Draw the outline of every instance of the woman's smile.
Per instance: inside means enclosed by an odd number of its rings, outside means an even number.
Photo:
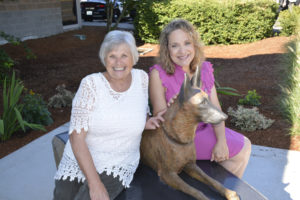
[[[178,59],[182,61],[183,61],[189,58],[189,54],[182,56],[177,56]]]
[[[113,67],[113,70],[116,71],[124,71],[125,69],[125,67]]]

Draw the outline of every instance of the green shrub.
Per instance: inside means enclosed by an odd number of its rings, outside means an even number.
[[[0,137],[1,141],[4,141],[10,138],[12,134],[21,129],[25,132],[25,128],[28,127],[34,129],[45,130],[42,125],[35,124],[26,122],[28,121],[23,120],[21,113],[22,113],[23,106],[19,101],[24,87],[21,81],[15,79],[15,75],[14,72],[10,80],[11,81],[4,80],[3,85],[3,114],[1,118],[0,119]]]
[[[256,90],[249,90],[247,94],[243,99],[239,99],[238,104],[243,105],[257,106],[261,104],[260,102],[261,96],[256,93]]]
[[[263,115],[258,112],[258,108],[257,107],[249,108],[245,108],[242,106],[238,106],[237,110],[235,110],[231,107],[228,108],[228,115],[232,117],[233,118],[229,121],[232,123],[238,128],[243,131],[253,132],[253,131],[262,129],[266,129],[271,126],[274,121],[275,120],[265,118]]]
[[[300,7],[298,6],[294,6],[289,9],[281,12],[280,12],[279,16],[278,20],[279,18],[280,25],[282,28],[279,35],[288,36],[296,34],[296,27],[297,19],[299,19],[300,17]],[[292,12],[291,10],[292,8]]]
[[[161,1],[155,0],[152,1],[148,0],[141,0],[139,4],[137,6],[137,15],[134,20],[135,28],[135,34],[144,41],[152,43],[157,43],[157,40],[163,27],[166,23],[161,23],[158,14],[159,11],[163,11],[158,7],[164,8],[168,6],[162,6],[165,1],[159,2]],[[168,13],[160,12],[161,16]]]
[[[15,63],[13,59],[7,54],[5,50],[0,47],[0,81],[3,81],[7,76],[11,70]],[[20,44],[20,40],[19,39],[7,34],[3,32],[0,32],[0,37],[4,38],[6,40],[10,43],[14,45],[18,45]]]
[[[0,47],[0,82],[2,82],[10,71],[14,64],[14,62],[10,56],[2,49]]]
[[[137,17],[135,21],[136,33],[143,41],[152,43],[158,41],[159,35],[164,26],[172,20],[176,18],[183,18],[191,22],[197,29],[201,37],[205,44],[235,44],[251,42],[272,36],[272,27],[275,21],[277,5],[274,1],[270,0],[248,1],[236,0],[238,1],[228,1],[208,0],[166,0],[162,1],[154,0],[142,0],[137,11]]]
[[[4,49],[0,47],[0,82],[2,82],[5,78],[9,78],[9,76],[8,76],[12,69],[15,64],[15,61],[8,55]],[[22,44],[24,49],[26,53],[26,58],[29,59],[35,59],[36,57],[34,53],[31,50],[26,44],[27,43],[22,43],[20,39],[13,36],[0,31],[0,37],[3,38],[11,44],[15,46]]]
[[[23,100],[22,102],[24,105],[22,112],[22,117],[23,115],[24,120],[30,123],[40,124],[45,126],[49,125],[53,123],[53,121],[51,117],[51,113],[48,110],[46,102],[45,102],[41,96],[41,95],[33,93],[31,89],[28,95],[27,93],[23,98]]]
[[[300,135],[300,100],[299,102],[300,96],[300,19],[298,19],[296,31],[297,34],[295,40],[288,45],[289,50],[287,55],[286,53],[286,57],[284,65],[286,70],[283,76],[284,80],[285,80],[282,85],[283,93],[281,101],[281,109],[285,117],[290,121],[291,125],[290,134],[293,135]]]

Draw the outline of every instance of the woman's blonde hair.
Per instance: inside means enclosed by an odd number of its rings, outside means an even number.
[[[175,67],[174,63],[171,59],[168,47],[168,38],[170,34],[174,31],[179,29],[184,31],[188,33],[191,36],[195,51],[195,55],[190,65],[190,69],[192,73],[195,72],[197,65],[201,66],[201,65],[204,60],[204,54],[202,49],[203,47],[202,43],[200,41],[199,35],[191,23],[183,19],[176,19],[167,24],[166,26],[163,30],[160,35],[160,40],[159,38],[160,44],[159,56],[158,60],[164,70],[169,74],[173,74],[175,71]]]

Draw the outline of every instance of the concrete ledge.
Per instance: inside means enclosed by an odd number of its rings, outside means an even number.
[[[51,142],[54,136],[68,130],[69,124],[68,122],[45,135],[35,140],[29,144],[5,157],[0,160],[0,200],[30,200],[34,199],[51,200],[54,187],[54,176],[56,169]],[[252,152],[251,157],[243,178],[244,182],[249,183],[259,191],[267,198],[271,200],[293,200],[300,199],[300,172],[299,168],[300,164],[300,152],[296,151],[252,145]]]

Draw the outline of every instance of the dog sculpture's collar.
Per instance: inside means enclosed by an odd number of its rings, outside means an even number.
[[[171,141],[174,143],[182,145],[188,145],[194,142],[193,141],[193,140],[187,143],[183,143],[183,142],[177,140],[168,134],[168,133],[163,123],[162,127],[164,135]]]

